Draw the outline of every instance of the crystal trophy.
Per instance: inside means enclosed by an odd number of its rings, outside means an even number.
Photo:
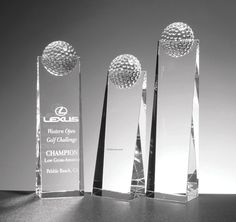
[[[125,54],[117,57],[112,61],[108,71],[104,98],[98,146],[93,187],[93,195],[109,197],[124,200],[129,200],[140,196],[145,195],[145,184],[143,162],[143,153],[145,149],[146,123],[146,72],[141,70],[141,65],[137,58],[129,54]]]
[[[72,46],[65,42],[61,41],[56,41],[49,44],[44,50],[42,56],[38,56],[37,61],[37,99],[36,122],[36,194],[40,197],[45,198],[56,197],[79,196],[83,196],[83,164],[82,141],[81,101],[81,87],[80,64],[80,60]]]
[[[151,129],[150,136],[150,145],[146,196],[157,199],[184,203],[198,197],[198,163],[199,141],[199,40],[194,39],[193,30],[187,25],[180,22],[175,22],[166,27],[162,34],[162,38],[158,43],[158,47],[156,73],[155,79]]]

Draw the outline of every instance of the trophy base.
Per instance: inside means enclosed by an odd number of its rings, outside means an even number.
[[[59,191],[57,192],[36,192],[36,195],[40,198],[56,198],[71,197],[83,197],[84,195],[84,191]]]
[[[116,199],[123,201],[127,201],[135,199],[136,197],[135,193],[124,193],[111,191],[107,190],[103,190],[98,188],[93,188],[93,191],[92,195],[99,196],[107,198],[111,198]]]
[[[167,201],[174,202],[182,203],[186,203],[198,197],[198,191],[197,184],[195,183],[188,183],[188,187],[191,187],[191,190],[189,189],[186,194],[171,194],[158,192],[148,191],[146,193],[146,197],[151,198],[153,198],[157,200]]]

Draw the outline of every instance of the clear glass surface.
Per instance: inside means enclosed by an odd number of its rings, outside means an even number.
[[[194,40],[191,48],[187,55],[179,57],[173,57],[168,54],[163,46],[166,42],[159,41],[156,80],[155,78],[154,94],[152,124],[150,146],[148,174],[147,187],[147,196],[159,199],[181,202],[186,202],[198,196],[198,180],[197,176],[198,162],[199,138],[199,40]],[[170,44],[176,44],[176,42]]]
[[[75,68],[67,75],[53,75],[46,70],[41,61],[41,57],[38,57],[37,66],[37,90],[36,141],[36,194],[40,197],[54,197],[77,196],[83,195],[83,165],[82,142],[81,100],[80,81],[80,68],[79,57]]]
[[[104,99],[103,112],[100,132],[94,180],[93,193],[95,195],[112,197],[120,199],[131,199],[144,194],[145,185],[142,153],[145,148],[146,118],[146,77],[144,81],[145,72],[142,71],[139,79],[133,87],[121,89],[116,87],[107,77],[107,81]]]

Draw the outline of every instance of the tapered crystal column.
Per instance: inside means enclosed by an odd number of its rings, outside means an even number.
[[[104,98],[102,115],[95,169],[93,188],[93,195],[109,197],[126,200],[132,199],[144,194],[145,187],[142,154],[145,147],[146,119],[146,81],[143,76],[146,76],[146,72],[142,71],[139,61],[132,55],[125,54],[117,57],[111,64],[108,72]]]
[[[145,192],[145,173],[143,159],[144,161],[143,155],[146,151],[146,99],[147,81],[147,77],[146,72],[142,72],[144,73],[144,76],[142,90],[142,96],[140,106],[140,110],[138,127],[137,134],[136,145],[134,158],[133,169],[132,179],[131,186],[131,192],[134,196],[135,197],[143,196]]]
[[[74,50],[67,42],[57,41],[48,45],[45,49],[42,56],[39,56],[37,62],[37,101],[36,124],[36,194],[40,197],[54,197],[83,196],[83,164],[82,141],[81,95],[80,61]]]
[[[154,88],[153,106],[151,132],[149,158],[147,186],[146,196],[158,199],[179,202],[186,202],[198,196],[198,161],[199,139],[199,40],[169,40],[163,39],[158,42],[158,51],[156,73]]]

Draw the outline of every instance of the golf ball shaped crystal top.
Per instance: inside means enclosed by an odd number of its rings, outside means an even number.
[[[162,33],[161,38],[161,43],[164,49],[167,54],[173,57],[180,57],[185,55],[188,54],[193,44],[194,38],[194,34],[192,30],[187,24],[180,22],[175,22],[166,27]]]
[[[68,74],[73,70],[77,63],[78,57],[73,47],[67,43],[63,41],[55,41],[47,45],[43,52],[42,57],[42,63],[47,71],[52,74],[58,76],[63,76]]]
[[[141,73],[141,65],[138,59],[132,55],[128,54],[124,54],[117,57],[111,62],[108,73],[110,81],[118,88],[129,88],[135,84],[139,78]]]

